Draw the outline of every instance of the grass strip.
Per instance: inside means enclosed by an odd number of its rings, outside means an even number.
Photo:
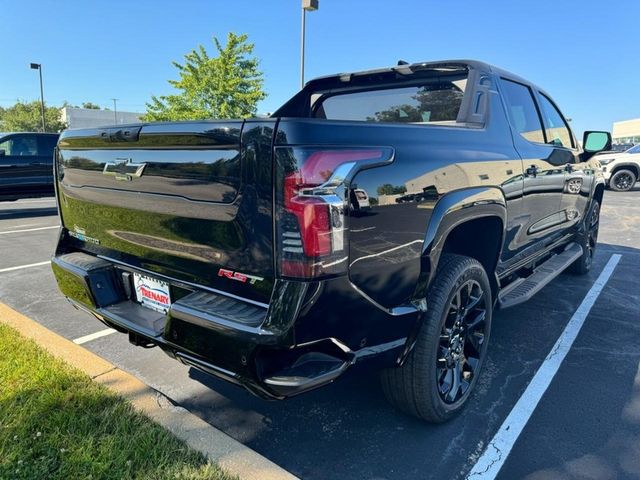
[[[128,402],[92,381],[89,377],[49,354],[34,342],[23,337],[10,327],[0,324],[0,479],[150,479],[229,480],[233,478],[208,461],[201,453],[192,450],[166,430],[135,410]]]

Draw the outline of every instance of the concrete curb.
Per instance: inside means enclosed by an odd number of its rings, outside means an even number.
[[[24,336],[33,340],[49,352],[90,376],[95,381],[104,385],[130,402],[139,411],[170,431],[192,448],[201,452],[227,472],[247,480],[293,480],[297,478],[274,463],[210,425],[184,408],[175,406],[164,395],[148,386],[132,375],[123,371],[95,354],[52,332],[34,321],[0,302],[0,322],[14,328]]]

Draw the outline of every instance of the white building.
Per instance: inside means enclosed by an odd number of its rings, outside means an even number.
[[[88,128],[134,123],[140,122],[140,117],[144,113],[107,110],[90,109],[67,107],[61,108],[62,121],[66,123],[69,129],[78,128]]]
[[[612,137],[614,144],[627,143],[632,143],[636,144],[640,143],[640,118],[616,122],[613,123]]]

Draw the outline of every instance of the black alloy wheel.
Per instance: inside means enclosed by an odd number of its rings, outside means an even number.
[[[439,356],[436,363],[436,373],[438,384],[438,392],[444,403],[451,404],[455,403],[466,395],[475,376],[484,354],[483,344],[487,333],[486,310],[486,297],[480,284],[474,280],[469,280],[460,287],[453,297],[449,306],[446,320],[440,335]]]
[[[413,347],[401,365],[383,370],[381,376],[383,390],[388,400],[404,412],[427,421],[437,423],[447,421],[456,415],[464,408],[480,376],[480,372],[486,356],[492,319],[492,293],[488,275],[483,266],[478,260],[467,256],[447,253],[440,258],[437,272],[427,295],[427,310],[419,321],[419,330],[412,343]]]
[[[599,230],[600,210],[600,205],[598,201],[594,199],[591,205],[585,226],[584,233],[579,236],[579,242],[583,249],[583,254],[569,268],[570,272],[581,275],[588,273],[591,268],[596,249]]]
[[[632,189],[635,184],[637,180],[636,175],[630,170],[625,169],[616,171],[610,179],[610,186],[613,190],[621,192],[628,191]]]

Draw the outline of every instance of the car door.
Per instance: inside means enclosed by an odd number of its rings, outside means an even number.
[[[514,146],[522,158],[524,171],[523,185],[524,205],[520,222],[521,227],[516,237],[519,253],[512,261],[516,262],[544,248],[561,235],[562,226],[565,222],[562,210],[562,197],[565,184],[564,166],[573,156],[567,156],[552,145],[547,144],[541,117],[533,89],[520,81],[502,77],[500,81],[500,88],[511,127]]]
[[[545,130],[546,142],[553,147],[559,164],[566,160],[565,164],[558,166],[562,168],[565,177],[561,203],[561,211],[565,229],[571,227],[579,221],[586,210],[594,180],[594,166],[588,162],[581,162],[576,141],[566,120],[556,105],[545,93],[538,91],[537,96]]]

